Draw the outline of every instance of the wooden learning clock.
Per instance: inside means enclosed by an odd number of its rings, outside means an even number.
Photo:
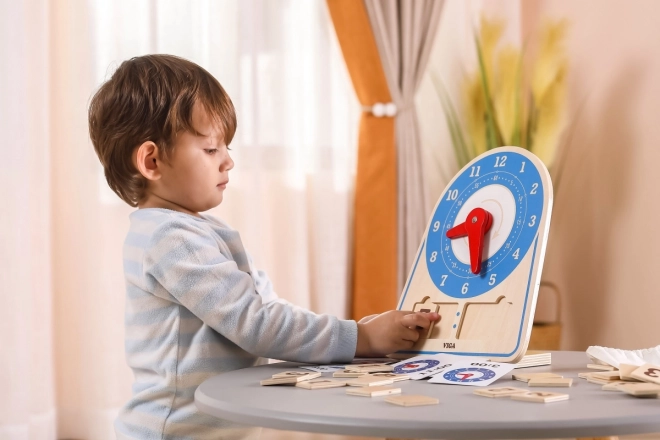
[[[400,357],[441,353],[488,357],[494,361],[516,362],[525,354],[531,331],[550,223],[553,193],[550,175],[541,160],[527,150],[516,147],[503,147],[490,150],[468,163],[447,186],[435,207],[399,302],[398,310],[437,312],[443,318],[431,326],[411,350],[397,353]]]

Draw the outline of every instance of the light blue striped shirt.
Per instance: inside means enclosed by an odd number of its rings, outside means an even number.
[[[198,217],[165,209],[149,208],[136,210],[130,216],[130,228],[124,244],[124,267],[127,293],[125,322],[126,330],[125,349],[128,363],[135,375],[132,397],[121,411],[114,427],[119,439],[193,440],[236,438],[246,438],[252,432],[244,426],[202,414],[194,405],[194,390],[207,378],[224,372],[257,365],[260,357],[314,363],[348,362],[354,357],[357,340],[356,322],[325,315],[318,315],[278,298],[266,274],[256,269],[243,246],[238,232],[212,216]]]

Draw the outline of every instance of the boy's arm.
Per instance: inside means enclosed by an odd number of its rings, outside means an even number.
[[[287,360],[318,363],[325,363],[351,360],[357,352],[358,327],[354,321],[340,319],[327,315],[318,315],[302,308],[278,301],[264,303],[257,293],[251,276],[239,269],[234,261],[226,258],[219,250],[214,238],[197,226],[178,219],[173,219],[156,230],[145,253],[143,270],[147,277],[148,289],[158,296],[175,299],[215,330],[245,350],[258,356]]]

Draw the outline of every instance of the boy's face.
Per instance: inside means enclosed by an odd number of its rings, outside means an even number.
[[[223,134],[208,116],[201,105],[196,104],[193,109],[192,118],[193,126],[202,135],[196,135],[187,131],[178,133],[174,141],[174,146],[168,162],[160,162],[160,169],[162,176],[156,183],[153,191],[158,197],[176,205],[192,213],[203,212],[219,205],[223,199],[223,193],[228,183],[228,172],[233,168],[234,164],[228,153],[228,149],[224,142]]]

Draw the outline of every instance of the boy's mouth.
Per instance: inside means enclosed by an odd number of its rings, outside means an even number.
[[[229,181],[227,180],[223,182],[222,182],[217,185],[217,187],[220,187],[225,188],[227,185]]]

